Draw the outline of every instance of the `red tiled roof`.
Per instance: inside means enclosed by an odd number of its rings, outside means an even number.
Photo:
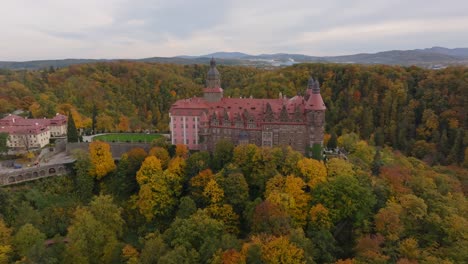
[[[45,126],[40,124],[36,125],[20,126],[0,126],[0,133],[5,133],[18,135],[31,134],[38,134],[48,130],[49,129]]]
[[[224,117],[224,111],[227,111],[230,119],[232,119],[237,116],[242,116],[245,110],[256,119],[260,119],[266,111],[267,104],[270,104],[272,110],[275,114],[279,114],[284,105],[289,115],[293,115],[297,107],[302,114],[306,105],[303,96],[296,96],[288,99],[285,98],[273,99],[237,98],[221,98],[221,100],[217,102],[206,102],[203,98],[197,97],[179,100],[172,105],[170,112],[173,114],[177,111],[178,115],[188,115],[189,112],[198,112],[189,110],[204,110],[210,117],[214,112],[222,120]],[[326,109],[320,95],[309,98],[309,103],[312,104],[312,108],[307,108],[313,110]]]
[[[305,104],[305,108],[307,109],[314,110],[325,110],[326,108],[326,107],[320,94],[311,94],[309,98]]]
[[[0,132],[4,132],[10,134],[38,134],[48,130],[48,126],[63,125],[67,123],[67,117],[63,115],[58,114],[51,119],[29,119],[19,116],[11,114],[1,119],[0,120]]]

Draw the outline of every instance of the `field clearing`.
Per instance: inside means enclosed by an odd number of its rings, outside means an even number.
[[[155,134],[135,133],[114,133],[110,134],[100,135],[93,138],[93,142],[98,140],[108,142],[151,142],[155,139],[161,138],[163,136],[160,134]]]

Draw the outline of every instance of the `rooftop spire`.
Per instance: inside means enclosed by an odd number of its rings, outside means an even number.
[[[216,67],[216,62],[213,56],[210,61],[210,64],[211,68]]]
[[[206,88],[219,88],[221,87],[220,82],[220,74],[216,68],[216,62],[214,58],[213,57],[210,61],[210,68],[207,74],[206,83]]]
[[[319,94],[320,92],[320,85],[318,80],[314,80],[312,76],[311,76],[308,81],[308,89],[311,89],[313,94]]]

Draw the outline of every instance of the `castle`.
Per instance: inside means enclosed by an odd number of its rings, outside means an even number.
[[[305,95],[288,98],[281,96],[277,99],[231,98],[223,97],[220,74],[216,68],[216,62],[212,58],[206,80],[206,86],[203,97],[197,97],[179,100],[174,103],[170,110],[170,127],[172,144],[184,144],[193,150],[213,150],[217,142],[222,139],[228,139],[236,145],[249,143],[261,146],[276,146],[287,145],[304,154],[310,154],[311,148],[315,145],[322,145],[324,133],[326,107],[321,96],[319,82],[310,77]]]

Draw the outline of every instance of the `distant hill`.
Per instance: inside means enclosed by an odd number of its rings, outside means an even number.
[[[468,65],[468,48],[456,48],[452,49],[441,47],[432,47],[432,48],[409,50],[396,50],[373,53],[365,53],[341,56],[312,56],[301,54],[293,54],[283,53],[252,55],[240,52],[219,52],[198,56],[184,55],[173,57],[154,57],[139,59],[127,59],[127,61],[136,61],[154,63],[197,64],[207,64],[212,57],[216,58],[219,64],[232,65],[245,65],[259,67],[272,67],[292,65],[296,63],[315,62],[347,63],[366,64],[377,64],[400,65],[407,66],[414,65],[429,68],[442,68],[451,65]],[[13,69],[37,69],[53,67],[58,68],[76,64],[93,63],[107,61],[117,61],[121,59],[65,59],[63,60],[47,60],[16,62],[6,61],[0,61],[0,68]]]
[[[443,54],[457,57],[461,57],[468,58],[468,48],[458,48],[450,49],[442,47],[434,47],[430,48],[424,49],[422,51],[434,53]]]

